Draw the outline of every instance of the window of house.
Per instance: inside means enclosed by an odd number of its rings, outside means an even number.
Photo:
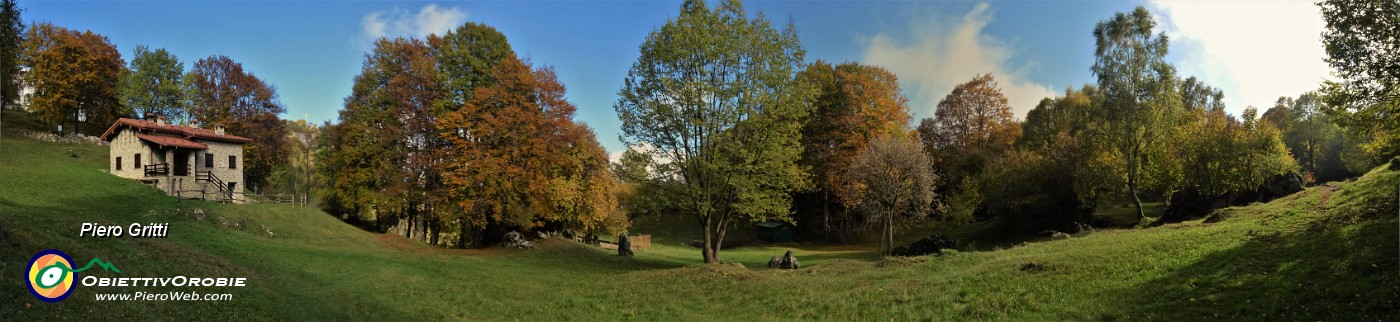
[[[122,170],[122,157],[116,157],[115,162],[115,169],[118,170]]]
[[[207,168],[213,168],[214,166],[214,155],[211,153],[206,153],[205,156],[204,161],[204,166]]]
[[[236,162],[236,156],[230,155],[229,158],[229,169],[237,169]]]
[[[134,168],[139,170],[142,166],[141,159],[141,154],[138,153],[134,155]]]

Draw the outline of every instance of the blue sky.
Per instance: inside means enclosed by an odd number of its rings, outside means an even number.
[[[744,4],[751,13],[762,12],[775,21],[794,20],[809,60],[856,61],[884,66],[897,74],[917,119],[932,116],[932,107],[955,85],[982,73],[992,73],[1000,82],[1019,118],[1041,98],[1093,81],[1089,68],[1093,62],[1092,27],[1100,20],[1139,5],[1148,6],[1172,41],[1171,59],[1183,76],[1195,75],[1226,91],[1228,109],[1235,113],[1250,105],[1266,108],[1279,96],[1295,96],[1316,86],[1327,74],[1317,34],[1322,27],[1315,8],[1309,1],[1021,1],[993,2],[891,1],[749,1]],[[198,58],[225,54],[276,87],[288,111],[282,118],[335,121],[374,36],[418,36],[442,32],[467,21],[489,24],[505,34],[518,54],[538,65],[553,66],[568,89],[568,98],[579,107],[577,118],[593,126],[610,153],[625,149],[617,139],[619,125],[611,105],[645,35],[677,13],[681,1],[479,1],[457,2],[360,1],[348,2],[312,1],[275,2],[269,1],[49,1],[20,3],[26,21],[46,21],[72,29],[89,30],[108,36],[128,60],[136,44],[170,50],[189,68]]]

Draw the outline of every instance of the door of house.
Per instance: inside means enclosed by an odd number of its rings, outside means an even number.
[[[190,154],[189,150],[177,149],[174,154],[175,154],[174,167],[173,171],[175,176],[188,176]]]

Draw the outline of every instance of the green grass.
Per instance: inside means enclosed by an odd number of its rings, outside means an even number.
[[[1322,203],[1329,187],[1316,187],[1272,202],[1222,210],[1213,224],[1198,220],[1141,229],[1102,229],[1076,238],[1022,244],[993,251],[973,251],[908,259],[877,259],[871,246],[835,246],[816,244],[756,245],[721,251],[721,257],[748,266],[699,265],[700,250],[679,245],[699,228],[641,222],[631,230],[654,235],[653,248],[628,259],[570,241],[548,240],[535,250],[447,250],[359,230],[317,210],[275,205],[229,205],[175,200],[141,184],[105,174],[106,147],[47,144],[5,137],[0,154],[0,272],[0,320],[110,319],[397,320],[916,320],[1396,320],[1400,298],[1395,191],[1400,172],[1382,168],[1340,186]],[[114,263],[123,273],[88,272],[98,276],[248,276],[248,287],[227,290],[235,299],[227,302],[96,302],[92,294],[105,291],[171,291],[175,288],[78,288],[61,304],[42,303],[26,293],[20,273],[31,255],[48,247],[63,250],[81,262],[96,256]],[[170,239],[105,239],[76,237],[82,222],[127,225],[134,222],[170,222]],[[788,249],[794,249],[806,266],[794,271],[769,270],[758,265]],[[202,221],[189,214],[196,207],[209,213]],[[750,234],[751,230],[740,227],[733,234]],[[1039,269],[1022,270],[1030,262]]]
[[[1150,224],[1153,220],[1152,219],[1140,221],[1136,206],[1130,201],[1109,202],[1098,206],[1093,213],[1097,221],[1105,223],[1109,226],[1114,227],[1131,227]],[[1143,209],[1144,215],[1149,218],[1156,218],[1161,216],[1166,210],[1166,204],[1163,202],[1143,202]]]

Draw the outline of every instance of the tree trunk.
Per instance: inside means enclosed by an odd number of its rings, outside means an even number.
[[[716,235],[714,241],[714,246],[712,252],[714,263],[719,263],[718,254],[722,248],[724,237],[727,231],[727,222],[722,220],[717,229]]]
[[[717,263],[716,255],[713,246],[712,238],[710,228],[705,226],[704,231],[704,238],[702,248],[702,254],[704,263],[708,264],[712,264]]]
[[[461,218],[460,230],[458,248],[461,249],[465,249],[468,241],[467,236],[467,232],[468,222],[464,211],[464,213]]]
[[[892,225],[894,213],[891,210],[886,216],[884,234],[883,242],[884,246],[884,254],[888,256],[892,255],[892,244],[893,242]]]
[[[823,229],[822,234],[824,238],[829,239],[830,237],[829,235],[831,230],[829,218],[830,214],[829,206],[830,200],[830,193],[824,190],[822,192]]]
[[[441,224],[437,221],[433,221],[430,225],[431,230],[430,231],[430,240],[432,245],[438,245],[440,240],[441,228]]]
[[[410,203],[410,205],[406,212],[407,216],[407,220],[405,232],[405,237],[412,240],[412,234],[415,224],[414,208]]]
[[[1135,182],[1130,181],[1128,185],[1129,191],[1134,201],[1138,215],[1138,221],[1141,222],[1146,218],[1143,208],[1142,202],[1138,194],[1137,188]]]

